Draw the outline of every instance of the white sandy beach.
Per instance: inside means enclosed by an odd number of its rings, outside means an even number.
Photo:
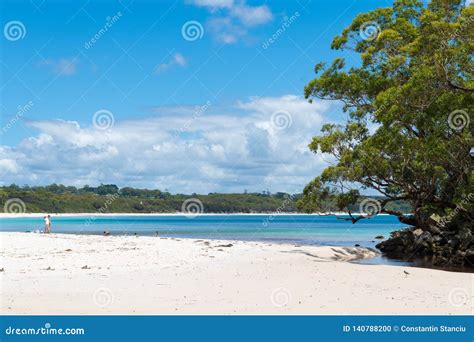
[[[128,237],[19,233],[0,233],[1,248],[0,273],[1,297],[0,314],[318,314],[411,314],[436,315],[473,313],[472,299],[474,287],[474,274],[382,265],[363,265],[347,262],[357,257],[370,257],[375,253],[362,248],[311,247],[250,242],[159,238],[155,237]]]

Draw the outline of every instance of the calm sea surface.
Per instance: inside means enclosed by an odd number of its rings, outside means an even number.
[[[157,231],[160,236],[169,237],[218,239],[246,240],[280,242],[310,245],[338,245],[351,246],[358,244],[370,247],[374,246],[375,236],[382,235],[387,237],[391,231],[403,227],[396,218],[389,216],[380,216],[360,221],[355,224],[332,216],[304,215],[202,215],[192,218],[184,216],[142,216],[94,216],[56,217],[52,216],[52,226],[53,232],[62,233],[87,234],[102,234],[105,230],[115,234],[155,235]],[[0,218],[0,231],[26,231],[43,230],[43,218]]]
[[[93,216],[89,215],[69,217],[56,217],[52,214],[52,233],[81,234],[102,234],[107,231],[114,235],[144,235],[155,236],[157,232],[162,237],[204,239],[213,239],[253,241],[261,241],[269,243],[290,243],[296,245],[312,245],[353,246],[357,244],[363,247],[374,248],[378,241],[375,237],[380,236],[388,237],[390,232],[404,227],[394,216],[380,215],[354,223],[331,216],[307,215],[237,215],[201,215],[193,218],[184,216],[172,215],[153,216],[149,215],[111,216]],[[23,218],[0,218],[0,231],[30,232],[37,230],[43,230],[43,217],[31,218]],[[434,268],[429,262],[418,260],[408,262],[379,256],[374,258],[354,261],[358,263],[371,264],[391,264]],[[473,272],[474,269],[450,268],[442,267],[442,269],[454,271]]]
[[[366,247],[374,248],[377,241],[375,237],[381,235],[388,237],[390,232],[403,227],[394,216],[379,216],[369,219],[362,220],[353,225],[350,221],[340,220],[334,216],[300,215],[202,215],[192,218],[184,216],[149,216],[145,215],[135,216],[90,216],[58,217],[52,216],[52,231],[58,233],[85,234],[101,234],[105,231],[109,231],[112,235],[119,234],[154,235],[158,232],[163,237],[206,239],[221,239],[262,241],[272,243],[291,243],[297,245],[319,245],[352,246],[356,244]],[[22,232],[38,230],[43,230],[43,218],[0,218],[0,231],[11,231]],[[399,263],[380,257],[363,262],[374,263]]]

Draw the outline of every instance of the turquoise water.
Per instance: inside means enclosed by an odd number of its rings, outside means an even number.
[[[394,216],[378,216],[360,221],[355,224],[332,216],[304,215],[280,215],[276,216],[262,215],[203,215],[192,218],[184,216],[106,216],[52,217],[52,231],[58,233],[101,234],[106,230],[113,234],[155,235],[157,231],[160,236],[180,238],[246,240],[291,243],[305,245],[323,245],[352,246],[356,244],[372,248],[376,243],[375,236],[382,235],[387,237],[391,231],[404,227]],[[0,231],[24,231],[43,230],[43,218],[0,218]]]

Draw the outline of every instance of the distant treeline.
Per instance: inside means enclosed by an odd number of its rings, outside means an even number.
[[[279,192],[272,194],[268,192],[256,193],[218,193],[183,195],[185,194],[173,194],[156,189],[140,189],[128,187],[120,188],[113,184],[103,184],[96,187],[86,186],[79,188],[57,184],[53,184],[46,186],[20,186],[14,185],[0,187],[0,198],[2,204],[12,199],[20,199],[24,204],[24,211],[28,213],[42,212],[47,213],[89,213],[93,212],[108,213],[170,213],[181,212],[186,204],[205,213],[284,213],[297,212],[296,203],[301,198],[301,194],[290,194]],[[392,204],[392,208],[409,214],[411,208],[409,204],[404,202],[397,202]],[[330,211],[337,211],[336,205],[329,203],[325,207]],[[359,210],[356,204],[352,209],[355,213]]]

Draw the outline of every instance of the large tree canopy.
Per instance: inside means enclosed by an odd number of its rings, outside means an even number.
[[[303,199],[299,203],[300,208],[309,212],[322,210],[322,204],[332,199],[342,211],[360,200],[360,194],[365,189],[374,189],[386,198],[379,202],[375,211],[397,215],[401,221],[426,231],[455,230],[467,222],[472,232],[473,202],[474,196],[471,149],[473,142],[470,124],[474,107],[473,54],[474,40],[474,6],[466,7],[462,0],[433,0],[426,6],[415,0],[396,0],[393,6],[358,15],[349,27],[333,40],[332,48],[360,55],[360,65],[348,68],[343,58],[336,58],[329,66],[322,63],[315,66],[316,77],[305,88],[305,96],[310,99],[338,100],[344,104],[343,110],[349,114],[346,124],[325,124],[321,135],[314,137],[309,147],[313,152],[330,154],[335,162],[305,187]],[[413,205],[414,213],[409,217],[387,208],[387,204],[397,200],[407,200]],[[370,215],[352,215],[353,222]]]

